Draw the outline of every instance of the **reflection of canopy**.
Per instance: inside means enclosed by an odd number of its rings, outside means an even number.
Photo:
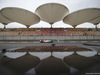
[[[42,5],[41,6],[37,8],[35,12],[36,12],[36,13],[41,19],[42,20],[47,22],[51,24],[53,24],[53,23],[61,20],[67,15],[69,11],[68,12],[68,8],[61,4],[55,3],[50,3]]]
[[[93,65],[95,64],[93,63],[97,63],[91,59],[87,57],[81,56],[76,53],[73,54],[69,56],[64,57],[64,61],[71,66],[76,68],[80,70],[85,69]]]
[[[11,21],[7,19],[1,15],[1,11],[0,13],[0,23],[4,24],[5,25],[12,22],[13,21]]]
[[[92,59],[96,61],[96,62],[100,62],[100,55],[96,55],[89,58],[91,58]]]
[[[0,62],[3,64],[7,63],[15,59],[11,58],[10,58],[6,56],[3,56],[3,57]]]
[[[47,58],[42,60],[39,65],[35,68],[35,70],[37,74],[38,75],[50,75],[48,74],[53,75],[57,74],[58,75],[62,73],[65,73],[69,72],[69,66],[65,64],[62,60],[53,56],[51,56]]]
[[[89,22],[93,20],[94,20],[100,16],[100,9],[98,8],[87,8],[89,9],[85,9],[74,12],[68,15],[63,19],[64,23],[70,24],[71,25],[75,27],[76,26],[85,22]]]
[[[8,63],[3,64],[8,67],[17,72],[24,73],[22,72],[26,72],[32,68],[33,68],[39,64],[40,60],[38,57],[30,55],[29,53],[26,54],[25,55],[20,57],[8,62]]]
[[[18,22],[25,25],[29,27],[31,25],[39,22],[40,20],[40,18],[35,14],[27,10],[19,8],[11,7],[7,7],[9,8],[5,8],[1,10],[1,14],[8,19],[15,22]]]

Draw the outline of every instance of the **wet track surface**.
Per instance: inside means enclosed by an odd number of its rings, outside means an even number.
[[[86,75],[90,74],[90,73],[94,75],[96,74],[100,74],[100,59],[99,61],[100,55],[100,47],[95,45],[87,45],[83,43],[77,42],[79,43],[74,43],[74,42],[72,43],[55,43],[55,46],[67,46],[71,47],[75,46],[77,47],[91,49],[91,51],[83,51],[61,52],[29,52],[10,52],[12,51],[28,47],[33,47],[48,46],[46,47],[52,46],[52,43],[0,43],[0,51],[2,51],[2,49],[6,49],[8,51],[5,53],[0,53],[0,59],[1,63],[0,70],[0,74],[5,75]],[[100,43],[94,43],[98,45]],[[95,44],[93,43],[87,43],[90,44]],[[92,60],[89,59],[91,58]],[[88,66],[89,68],[86,67]],[[14,71],[11,70],[13,69]],[[97,54],[98,52],[98,56]],[[8,68],[5,68],[6,67]]]

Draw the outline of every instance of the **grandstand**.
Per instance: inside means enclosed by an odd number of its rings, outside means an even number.
[[[83,40],[88,41],[99,41],[100,39],[100,30],[98,27],[98,31],[94,28],[90,29],[84,28],[17,28],[19,29],[15,28],[8,28],[6,29],[0,29],[0,41],[38,41],[44,39],[48,39],[56,41],[65,41],[65,42],[69,40],[72,41],[70,40],[77,41],[85,41]]]

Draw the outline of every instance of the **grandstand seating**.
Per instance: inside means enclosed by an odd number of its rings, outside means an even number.
[[[52,34],[62,36],[69,35],[67,36],[74,35],[84,35],[84,33],[88,35],[100,35],[100,31],[88,31],[88,29],[84,28],[85,29],[81,28],[65,28],[67,29],[63,28],[41,28],[43,29],[39,28],[41,29],[37,28],[21,28],[17,29],[12,29],[14,30],[10,29],[0,29],[1,33],[0,31],[0,35],[18,35],[18,34],[26,36],[29,35],[41,35],[39,36],[46,35],[54,35]],[[64,32],[64,30],[65,30],[65,31]],[[67,31],[66,32],[66,30],[67,30]],[[13,31],[13,32],[12,33],[12,31]]]
[[[0,36],[17,36],[19,33],[19,31],[5,31],[3,32],[4,31],[0,32]]]
[[[93,36],[92,40],[94,38],[98,38],[98,40],[100,35],[100,31],[99,27],[97,32],[96,29],[91,28],[93,29],[81,28],[12,28],[2,29],[1,27],[0,31],[0,35],[2,38],[3,39],[5,37],[9,36],[10,39],[10,35],[12,37],[17,36],[18,38],[18,36],[23,38],[24,40],[26,37],[24,39],[24,36],[28,36],[32,39],[34,38],[32,38],[33,36],[36,40],[38,36],[39,39],[44,39],[45,36],[45,40],[48,35],[48,40],[50,38],[51,39],[56,38],[56,37],[57,36],[60,36],[58,37],[57,38],[62,39],[61,38],[63,39],[66,38],[67,35],[67,39],[70,38],[68,39],[72,39],[72,37],[74,37],[76,38],[74,39],[79,39],[79,37],[82,39],[84,38],[87,39],[86,35],[87,36]],[[50,36],[55,36],[54,38]],[[79,36],[77,37],[74,36]],[[97,37],[94,37],[95,36]]]

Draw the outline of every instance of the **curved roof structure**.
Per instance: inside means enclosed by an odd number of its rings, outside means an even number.
[[[100,9],[98,8],[89,8],[85,9],[79,10],[70,14],[65,17],[64,17],[63,21],[64,23],[72,25],[74,27],[85,22],[89,22],[93,20],[94,20],[100,16]],[[96,19],[96,21],[97,21],[97,20]]]
[[[12,22],[12,21],[9,20],[3,16],[2,15],[0,11],[0,23],[5,24],[5,25]]]
[[[68,8],[61,4],[55,3],[49,3],[42,5],[37,8],[35,12],[40,18],[40,19],[49,23],[50,24],[52,24],[63,19],[69,12]]]
[[[19,8],[11,7],[6,7],[8,8],[4,8],[1,10],[1,14],[8,19],[12,21],[20,23],[25,25],[29,27],[31,25],[38,23],[40,20],[40,18],[35,14],[27,10]]]
[[[89,22],[91,23],[95,24],[95,25],[100,23],[100,15],[99,17]]]

